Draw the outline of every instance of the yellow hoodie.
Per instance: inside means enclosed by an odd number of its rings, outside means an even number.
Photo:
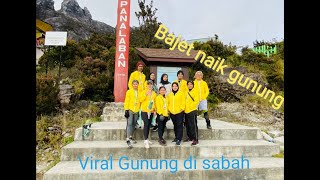
[[[156,98],[156,112],[157,114],[162,115],[168,117],[168,107],[167,98],[163,97],[160,93]]]
[[[141,111],[144,112],[153,112],[155,108],[155,102],[156,94],[153,90],[151,95],[152,96],[150,96],[146,94],[148,90],[143,90],[145,91],[142,91],[139,98],[140,98],[141,106]],[[152,104],[152,106],[150,110],[148,107],[151,100]]]
[[[187,91],[186,96],[186,102],[185,113],[189,113],[195,110],[197,110],[199,102],[200,102],[199,99],[199,94],[195,89],[194,87],[190,92],[189,90],[189,95]],[[193,97],[193,101],[192,99]]]
[[[132,85],[132,81],[134,80],[138,80],[139,82],[138,90],[140,91],[144,90],[144,85],[146,76],[141,72],[137,71],[133,71],[135,72],[132,72],[129,79],[128,84],[129,89],[133,89]]]
[[[181,92],[186,93],[188,91],[187,82],[187,81],[182,79],[179,84],[178,79],[173,82],[177,82],[179,85],[179,91],[183,91]]]
[[[126,110],[130,110],[134,112],[135,113],[139,112],[140,109],[139,92],[133,89],[129,89],[128,91],[127,89],[124,105],[124,109]]]
[[[171,114],[177,114],[185,110],[185,93],[179,91],[175,94],[175,96],[173,92],[170,92],[168,96],[168,109]]]
[[[208,86],[206,82],[202,80],[198,81],[199,80],[194,80],[194,89],[198,92],[200,97],[200,101],[205,100],[206,100],[207,96],[208,96],[209,92]]]

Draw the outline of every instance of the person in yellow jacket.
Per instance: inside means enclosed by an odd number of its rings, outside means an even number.
[[[178,147],[181,143],[183,135],[183,124],[185,105],[185,93],[181,91],[179,91],[179,86],[177,82],[173,82],[172,85],[172,91],[169,93],[168,98],[168,109],[170,114],[170,118],[171,118],[174,125],[174,127],[175,139],[171,142],[175,142]]]
[[[188,92],[186,94],[186,108],[185,106],[186,127],[188,139],[186,141],[192,140],[190,141],[192,141],[191,145],[196,145],[199,143],[198,139],[198,135],[197,116],[197,110],[199,102],[199,94],[194,87],[194,82],[192,81],[188,81],[187,84],[188,88]]]
[[[147,89],[143,91],[142,92],[140,96],[141,108],[141,117],[144,123],[144,142],[145,148],[149,148],[151,143],[150,142],[148,139],[149,134],[149,130],[151,126],[151,122],[154,115],[155,106],[155,102],[156,94],[152,89],[153,85],[153,81],[152,80],[148,80],[147,83]]]
[[[178,79],[173,82],[177,82],[179,86],[179,91],[183,91],[181,92],[186,93],[188,91],[187,82],[187,81],[183,79],[184,75],[183,71],[181,70],[180,69],[177,73],[177,77]],[[185,114],[183,118],[184,125],[185,127]]]
[[[195,77],[194,83],[194,87],[199,94],[200,100],[200,104],[199,102],[198,110],[200,111],[200,115],[203,111],[204,113],[204,117],[206,121],[207,125],[207,129],[212,129],[208,113],[207,100],[207,98],[209,94],[209,89],[207,84],[203,79],[202,81],[203,75],[202,71],[197,71],[195,74],[194,79]]]
[[[132,83],[132,89],[127,90],[124,104],[125,116],[127,119],[127,125],[126,130],[127,136],[126,141],[129,148],[132,148],[132,143],[134,143],[135,145],[136,141],[132,138],[135,128],[136,123],[137,124],[138,117],[138,113],[140,109],[140,100],[139,96],[140,96],[138,89],[139,83],[137,80],[133,80]]]
[[[187,82],[187,81],[183,79],[184,75],[183,71],[181,70],[180,69],[177,73],[177,77],[178,79],[173,82],[177,82],[179,86],[179,91],[183,91],[181,92],[186,93],[188,91]]]
[[[136,67],[137,70],[131,73],[130,76],[128,83],[129,90],[130,89],[134,88],[132,86],[132,82],[133,80],[137,80],[139,83],[138,89],[139,91],[143,91],[145,89],[144,86],[145,81],[146,77],[143,73],[142,70],[143,72],[144,63],[142,61],[138,61],[140,62],[137,62]]]
[[[163,146],[165,146],[167,145],[165,140],[163,139],[163,135],[167,120],[168,120],[168,104],[167,99],[165,95],[166,91],[166,88],[163,86],[162,85],[159,89],[159,94],[156,98],[156,111],[158,124],[158,128],[159,144]]]

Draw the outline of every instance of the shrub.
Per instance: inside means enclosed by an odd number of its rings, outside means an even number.
[[[58,86],[53,79],[46,79],[40,78],[38,77],[36,81],[36,111],[37,115],[46,114],[50,114],[56,112],[57,107],[59,106],[59,102],[58,101],[57,96],[59,92]]]

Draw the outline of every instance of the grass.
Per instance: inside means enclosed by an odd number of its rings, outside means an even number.
[[[69,113],[65,114],[60,113],[53,116],[38,116],[36,123],[36,142],[37,146],[36,155],[36,159],[37,163],[41,163],[45,162],[49,164],[43,171],[37,174],[37,179],[41,179],[41,175],[42,175],[48,170],[59,162],[60,162],[61,148],[66,145],[74,141],[74,134],[76,129],[80,127],[88,120],[91,122],[100,122],[101,118],[97,114],[99,109],[96,105],[90,104],[88,107],[84,108],[70,110]],[[68,133],[70,135],[65,135]]]
[[[278,158],[284,158],[284,151],[282,149],[279,154],[275,154],[271,156],[273,157]]]

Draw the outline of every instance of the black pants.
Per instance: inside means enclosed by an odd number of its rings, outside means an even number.
[[[170,114],[171,119],[174,125],[174,129],[175,137],[176,139],[181,141],[182,140],[183,132],[183,124],[184,112],[179,113],[174,115],[175,114]]]
[[[151,113],[149,120],[148,117],[148,113],[146,112],[141,112],[141,117],[144,123],[144,131],[143,129],[144,133],[144,139],[147,140],[149,135],[149,129],[150,129],[153,116],[153,113]]]
[[[166,118],[162,121],[160,120],[160,116],[161,115],[157,114],[157,118],[156,118],[158,122],[158,132],[159,140],[163,140],[164,129],[168,120],[168,117],[164,117]]]
[[[187,133],[188,137],[193,140],[195,139],[198,140],[198,134],[197,117],[197,110],[195,110],[189,113],[186,113],[186,117]]]

